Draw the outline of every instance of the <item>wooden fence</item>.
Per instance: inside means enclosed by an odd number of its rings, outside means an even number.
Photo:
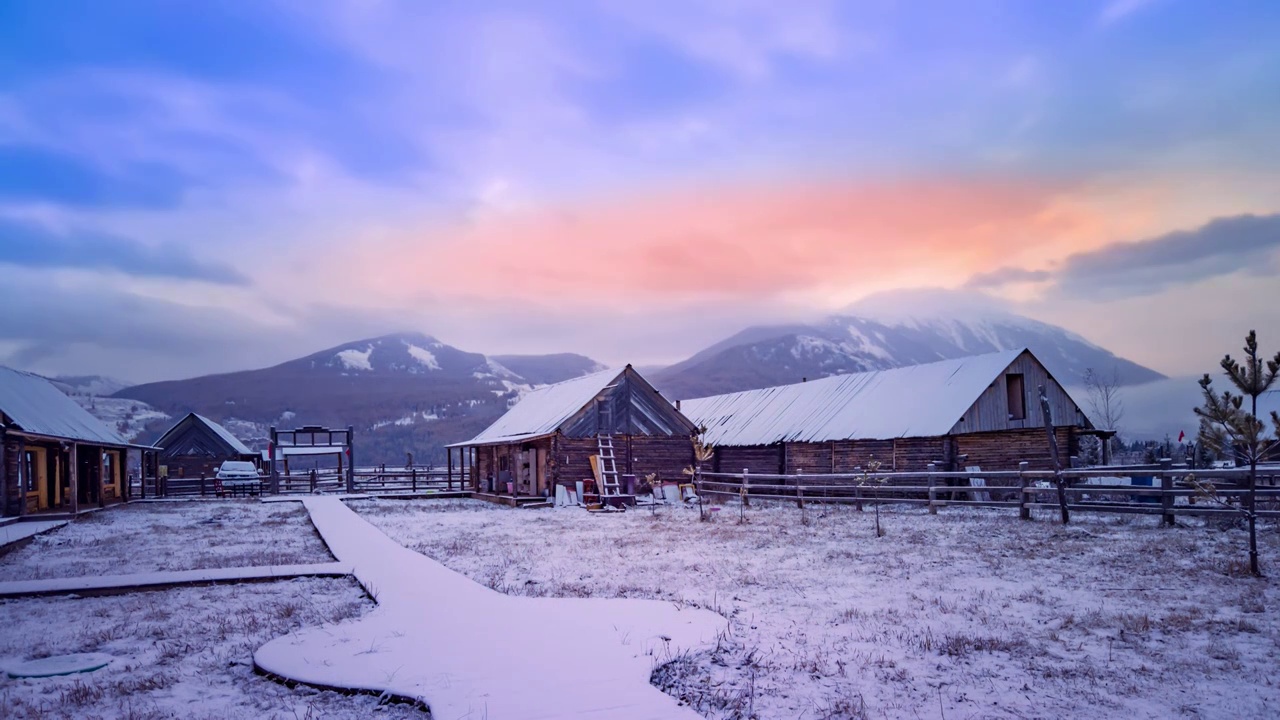
[[[460,492],[466,489],[456,472],[451,476],[447,471],[423,467],[385,469],[359,469],[354,472],[354,492],[378,494],[409,494],[451,492]],[[131,479],[131,498],[179,498],[233,496],[257,496],[271,494],[271,477],[265,476],[257,482],[218,482],[213,476],[188,477],[149,477],[142,481]],[[324,494],[347,493],[346,477],[333,470],[311,470],[279,475],[278,495]]]
[[[130,478],[130,499],[182,498],[232,496],[257,496],[265,493],[268,487],[266,477],[257,482],[245,481],[225,482],[221,483],[212,477],[203,475],[196,477],[147,477],[141,480],[134,478]]]
[[[931,514],[947,506],[972,506],[1017,509],[1021,518],[1029,519],[1034,509],[1059,509],[1055,471],[1029,471],[1025,462],[1018,471],[939,472],[902,472],[802,475],[700,472],[694,483],[700,496],[711,498],[737,497],[749,505],[752,499],[792,501],[802,508],[806,503],[913,503],[927,506]],[[1240,511],[1230,506],[1247,494],[1248,469],[1191,469],[1166,462],[1156,466],[1099,467],[1061,471],[1070,511],[1160,515],[1164,524],[1172,524],[1176,515],[1236,515]],[[1258,517],[1280,517],[1280,465],[1259,467]],[[1212,484],[1215,498],[1206,496],[1203,485]],[[1198,489],[1191,481],[1192,477],[1202,485]],[[1115,482],[1127,477],[1131,484]]]
[[[441,469],[416,467],[366,470],[357,470],[354,474],[354,488],[357,493],[378,494],[407,494],[453,492],[459,492],[467,490],[459,473]]]

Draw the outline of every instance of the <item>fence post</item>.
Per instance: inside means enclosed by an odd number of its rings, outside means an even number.
[[[797,496],[797,507],[803,509],[805,505],[803,490],[803,470],[798,468],[796,472],[797,490],[796,494]]]
[[[937,507],[936,500],[937,496],[936,483],[937,480],[935,474],[937,466],[933,463],[928,463],[928,512],[932,515],[937,515]]]
[[[698,501],[700,521],[706,521],[706,516],[702,497],[701,480],[701,473],[700,468],[695,465],[693,477],[694,494]]]
[[[205,473],[202,472],[200,476],[200,496],[204,497],[206,493],[206,478]]]
[[[411,468],[411,484],[412,491],[416,493],[417,489],[417,481],[416,468]]]
[[[1029,479],[1026,474],[1029,464],[1026,460],[1019,463],[1018,471],[1019,477],[1019,495],[1018,502],[1020,519],[1030,521],[1031,517],[1028,497]]]
[[[1173,479],[1171,474],[1172,459],[1163,457],[1160,461],[1161,479],[1161,486],[1162,524],[1166,526],[1173,526],[1175,522],[1175,517],[1173,513],[1174,498],[1172,494],[1173,486]]]
[[[740,495],[741,502],[744,507],[750,507],[749,498],[749,468],[743,468],[742,477],[742,485]]]
[[[310,493],[315,494],[317,487],[317,473],[314,468],[309,471],[309,479]]]

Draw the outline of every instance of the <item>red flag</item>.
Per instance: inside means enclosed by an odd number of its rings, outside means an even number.
[[[1185,436],[1185,432],[1181,430],[1178,438],[1178,442],[1181,443],[1183,440]]]

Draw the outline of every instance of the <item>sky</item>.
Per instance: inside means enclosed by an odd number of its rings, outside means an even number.
[[[1171,375],[1207,372],[1254,327],[1266,349],[1280,344],[1280,3],[1178,0],[857,2],[738,0],[432,3],[373,0],[223,2],[16,0],[0,4],[0,363],[52,374],[103,374],[139,382],[267,366],[348,341],[398,331],[424,332],[465,350],[489,353],[580,352],[606,363],[674,362],[749,325],[821,318],[876,293],[907,288],[943,288],[995,297],[1013,311],[1065,327],[1123,356]]]

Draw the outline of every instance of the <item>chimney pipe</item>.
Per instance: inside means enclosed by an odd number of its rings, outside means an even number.
[[[681,402],[678,398],[675,402],[675,408],[678,412],[681,408]]]
[[[807,377],[802,377],[802,383],[803,383],[807,382]]]

